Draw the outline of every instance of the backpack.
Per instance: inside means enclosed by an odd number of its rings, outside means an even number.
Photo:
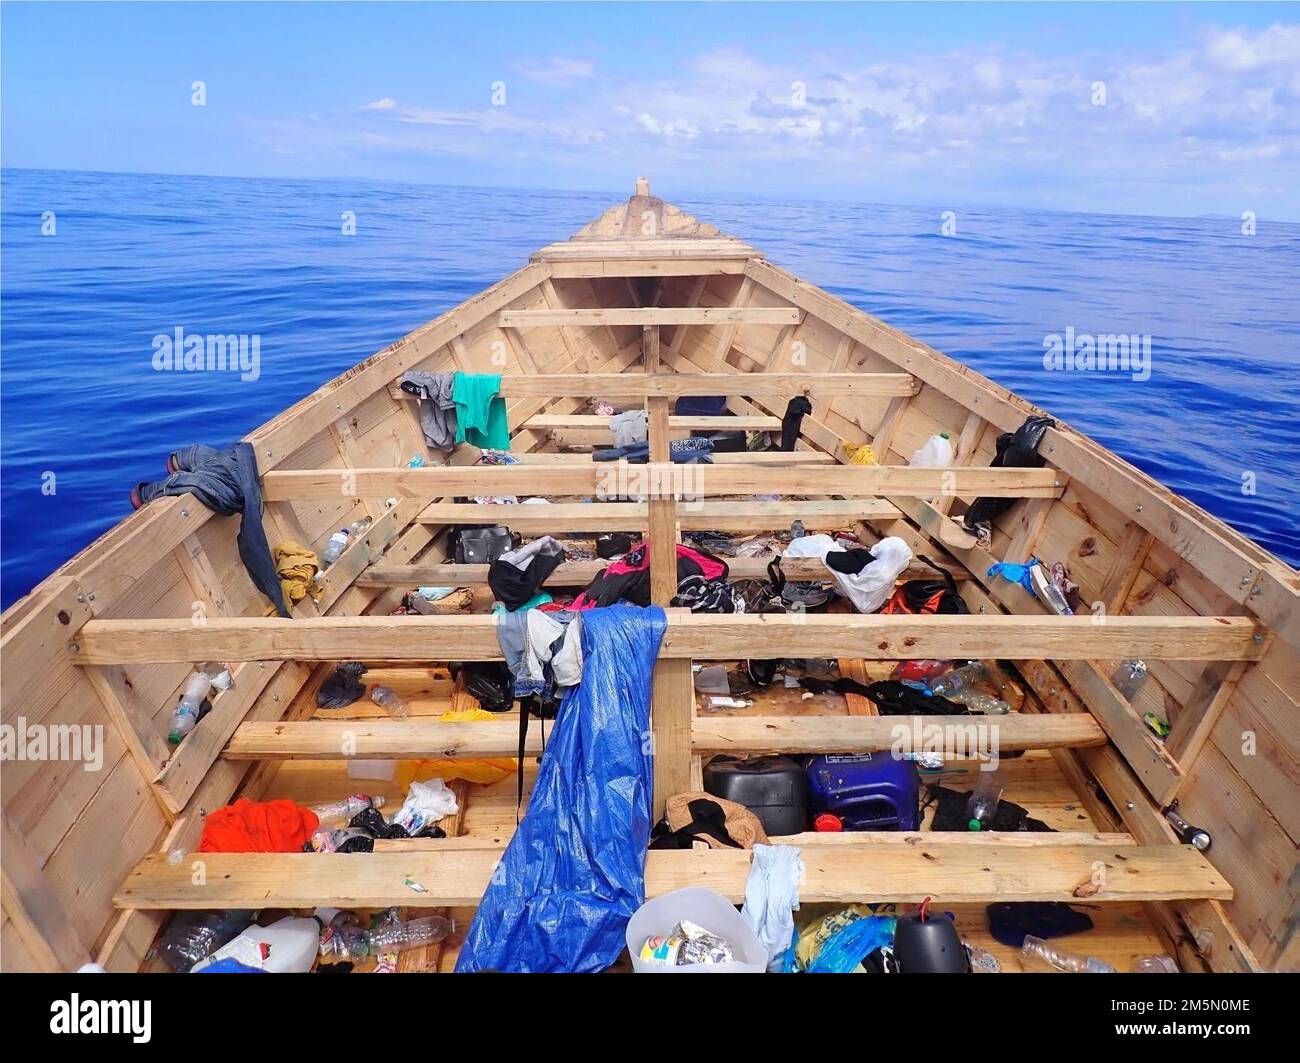
[[[967,614],[970,610],[959,593],[956,581],[950,572],[922,555],[919,559],[942,574],[942,580],[928,579],[910,580],[898,587],[880,612],[884,614]]]
[[[451,550],[454,561],[459,564],[489,564],[515,547],[513,535],[507,527],[502,525],[486,525],[477,527],[465,527],[458,529],[451,534]]]

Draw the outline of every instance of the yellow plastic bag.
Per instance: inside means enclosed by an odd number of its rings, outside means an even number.
[[[877,465],[877,459],[871,444],[863,443],[859,445],[851,444],[844,444],[843,448],[849,459],[849,464],[860,465]]]
[[[402,790],[408,790],[412,781],[424,782],[435,777],[448,781],[460,779],[473,783],[491,784],[513,776],[519,764],[515,758],[486,758],[482,759],[419,759],[398,761],[396,780]],[[479,708],[446,712],[437,718],[450,722],[469,722],[494,719],[497,715]]]

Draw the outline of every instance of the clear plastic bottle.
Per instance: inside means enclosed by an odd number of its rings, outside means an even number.
[[[981,772],[979,781],[969,797],[966,808],[967,827],[972,831],[987,830],[994,820],[999,806],[1003,789],[1003,779],[998,769],[990,772]]]
[[[158,952],[162,959],[177,973],[186,973],[195,965],[226,944],[250,925],[255,915],[253,911],[229,910],[225,911],[184,911],[175,913],[162,937]]]
[[[362,535],[368,530],[373,523],[373,518],[366,516],[356,521],[349,526],[349,533],[351,537]]]
[[[311,810],[315,813],[320,820],[337,819],[350,819],[358,813],[368,808],[381,808],[385,802],[385,798],[381,796],[372,797],[365,794],[354,794],[342,800],[312,806]]]
[[[1022,960],[1047,965],[1061,971],[1073,973],[1117,973],[1115,968],[1104,961],[1091,957],[1087,957],[1056,948],[1040,938],[1028,934],[1024,940],[1022,948]]]
[[[406,718],[410,716],[410,708],[407,702],[390,688],[383,686],[375,686],[371,693],[371,700],[385,710],[392,718]]]
[[[369,949],[372,954],[409,949],[438,943],[444,940],[454,929],[454,922],[446,917],[434,915],[380,926],[371,930],[368,936]]]
[[[1145,661],[1138,659],[1129,659],[1121,662],[1119,666],[1112,675],[1111,680],[1114,685],[1126,699],[1132,700],[1147,679],[1148,671]]]
[[[203,701],[209,694],[211,687],[210,677],[205,672],[193,672],[187,681],[185,689],[178,704],[172,714],[169,726],[168,742],[178,744],[192,731],[198,720],[198,715]]]
[[[1135,959],[1131,969],[1133,973],[1178,974],[1180,970],[1175,961],[1167,955],[1154,955]]]
[[[320,556],[320,560],[323,566],[329,566],[336,562],[348,544],[350,536],[350,529],[344,528],[332,534]]]
[[[986,694],[976,688],[976,684],[989,681],[988,671],[982,665],[976,662],[948,672],[930,681],[928,689],[931,693],[959,703],[976,712],[1001,715],[1009,713],[1010,705],[1004,701]]]
[[[940,433],[929,438],[924,445],[913,453],[910,462],[911,467],[928,468],[945,468],[951,465],[954,457],[954,451],[948,433]]]

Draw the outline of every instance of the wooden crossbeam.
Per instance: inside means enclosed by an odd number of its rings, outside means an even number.
[[[934,615],[673,614],[659,651],[662,657],[715,659],[852,656],[883,660],[932,659],[1084,660],[1135,655],[1152,660],[1254,660],[1263,654],[1263,629],[1245,617],[1205,617],[1119,616],[1095,624],[1092,616]],[[259,617],[211,618],[196,624],[188,618],[89,620],[67,646],[71,661],[85,665],[156,662],[280,660],[455,661],[501,659],[494,615],[441,616],[322,617],[292,620]]]
[[[702,416],[674,415],[669,417],[669,429],[675,433],[695,432],[780,431],[781,418],[765,415],[743,416]],[[612,436],[609,418],[596,415],[571,415],[537,414],[527,419],[521,426],[525,429],[564,432],[566,437],[579,433],[588,433],[606,443]]]
[[[956,758],[965,751],[969,760],[1017,750],[1103,745],[1107,736],[1089,713],[1072,714],[958,718],[942,716],[894,717],[770,716],[744,717],[702,716],[695,719],[691,732],[691,747],[695,753],[782,752],[792,753],[889,751],[903,744],[921,751],[928,743]],[[434,719],[389,720],[385,719],[281,721],[244,723],[235,732],[222,755],[233,760],[286,759],[416,758],[427,759],[514,756],[518,748],[518,724],[514,715],[481,722],[451,722]],[[524,751],[532,755],[543,751],[540,721],[534,721]]]
[[[913,377],[906,373],[848,373],[834,374],[788,373],[755,374],[711,373],[688,374],[682,373],[641,374],[598,373],[584,374],[541,373],[534,375],[502,375],[499,394],[504,398],[546,398],[592,396],[611,398],[643,398],[653,395],[674,397],[759,394],[778,397],[788,397],[804,394],[847,394],[881,396],[904,396],[914,394],[918,386]],[[395,398],[416,401],[416,397],[394,386],[389,393]]]
[[[361,758],[390,759],[406,758],[439,759],[517,756],[520,726],[516,715],[504,713],[500,718],[483,721],[444,721],[436,719],[391,720],[387,719],[282,721],[245,723],[236,730],[222,755],[234,760],[342,759]],[[524,748],[526,754],[534,755],[543,752],[541,721],[533,719]]]
[[[1189,846],[945,844],[926,834],[922,845],[860,844],[810,846],[801,853],[805,870],[798,891],[802,903],[833,902],[918,903],[930,895],[936,904],[1041,901],[1133,902],[1199,898],[1230,899],[1233,889],[1202,853]],[[451,849],[437,852],[375,852],[367,855],[310,853],[260,854],[202,853],[173,865],[164,853],[149,856],[129,874],[113,900],[118,907],[139,909],[306,908],[324,905],[346,908],[477,906],[501,856],[499,850]],[[743,901],[752,853],[745,849],[650,851],[646,857],[645,896],[652,897],[703,882],[735,903]],[[196,876],[191,863],[202,861],[204,876]]]
[[[632,494],[654,498],[669,492],[680,497],[761,494],[927,497],[947,493],[996,497],[1058,497],[1064,482],[1050,469],[994,468],[934,469],[891,466],[761,467],[588,462],[579,464],[546,466],[445,466],[414,468],[367,468],[332,470],[274,470],[263,475],[263,497],[267,502],[361,497],[500,494],[529,495],[596,495],[609,498]]]
[[[628,307],[624,308],[503,310],[498,315],[498,324],[503,328],[527,328],[543,326],[588,327],[610,326],[734,325],[779,325],[796,324],[802,319],[802,312],[793,307],[708,308],[704,307]]]
[[[677,515],[682,530],[712,530],[738,532],[787,529],[796,518],[809,530],[831,530],[845,527],[855,521],[896,520],[901,514],[892,503],[877,499],[827,500],[801,502],[717,501],[682,506]],[[518,532],[560,534],[568,530],[597,531],[635,531],[645,527],[649,512],[645,503],[541,503],[488,507],[477,504],[436,503],[425,508],[415,519],[421,523],[465,525],[499,522]]]
[[[458,564],[430,562],[407,564],[381,562],[370,567],[355,581],[358,586],[404,587],[409,588],[424,586],[477,586],[486,584],[490,565]],[[543,582],[548,587],[585,587],[610,563],[604,560],[564,562]],[[829,579],[826,568],[819,558],[781,558],[781,570],[789,580],[804,581]],[[727,558],[731,580],[767,579],[768,558]],[[934,578],[934,570],[922,564],[913,564],[900,575],[900,580]],[[971,578],[965,572],[953,575],[959,582]]]
[[[748,716],[701,715],[695,719],[692,734],[693,750],[698,753],[843,753],[889,751],[898,748],[908,751],[923,751],[931,746],[954,757],[965,750],[967,759],[987,758],[989,752],[1000,753],[1022,750],[1101,745],[1106,742],[1105,732],[1089,713],[1047,716],[1023,715],[957,717],[945,716]]]
[[[771,450],[767,451],[756,451],[718,452],[710,455],[713,465],[733,465],[759,467],[826,465],[837,464],[834,455],[818,451],[800,450],[789,452]],[[587,468],[594,464],[600,465],[589,453],[539,452],[514,453],[520,465],[529,466],[543,465],[550,466]]]

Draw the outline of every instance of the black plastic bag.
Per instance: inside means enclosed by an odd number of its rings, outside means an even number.
[[[366,666],[359,662],[343,662],[335,670],[321,685],[317,694],[317,703],[320,708],[338,709],[343,708],[355,702],[365,694],[366,684],[359,679],[367,670]]]
[[[1046,464],[1045,459],[1038,454],[1037,449],[1047,429],[1056,426],[1056,422],[1051,418],[1043,416],[1028,417],[1015,433],[1003,433],[997,440],[997,454],[989,466],[995,468],[1041,468]],[[965,528],[975,530],[977,525],[990,522],[1013,505],[1017,499],[1011,498],[993,498],[979,497],[971,506],[963,518]]]

